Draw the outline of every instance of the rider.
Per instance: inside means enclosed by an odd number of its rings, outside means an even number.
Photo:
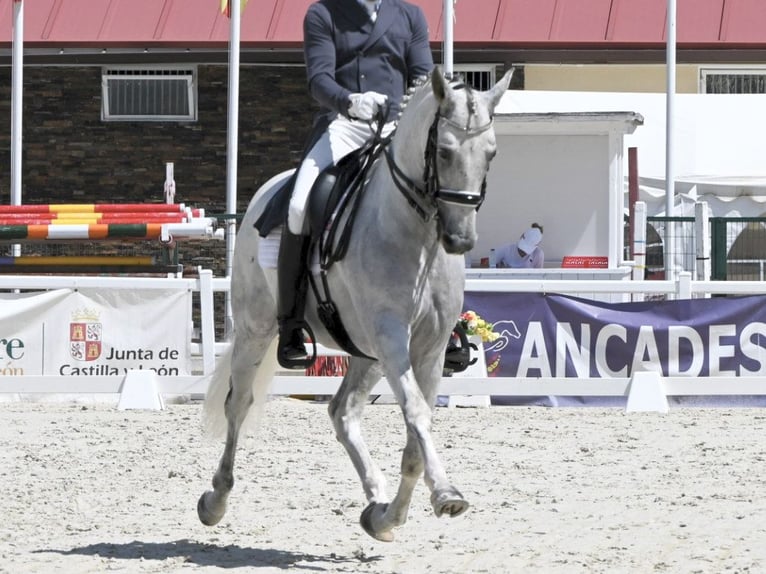
[[[285,368],[305,367],[308,358],[303,339],[303,331],[307,278],[306,262],[309,243],[304,214],[309,194],[319,173],[371,139],[375,132],[374,118],[379,109],[389,106],[383,134],[390,133],[398,116],[402,97],[414,80],[431,72],[433,64],[429,43],[427,22],[420,8],[403,0],[319,0],[309,7],[304,20],[304,54],[310,93],[321,107],[315,123],[315,132],[319,123],[321,134],[306,155],[297,171],[289,205],[287,225],[283,228],[278,263],[279,294],[278,299],[279,342],[278,361]]]

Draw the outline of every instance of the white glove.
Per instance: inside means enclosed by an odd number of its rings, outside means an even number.
[[[350,117],[366,121],[372,120],[379,108],[385,104],[387,100],[387,96],[373,91],[369,91],[364,93],[354,93],[349,96],[350,103],[348,110]]]

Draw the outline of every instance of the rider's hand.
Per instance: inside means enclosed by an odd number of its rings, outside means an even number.
[[[372,120],[377,112],[387,101],[387,96],[373,91],[369,91],[364,93],[354,93],[349,96],[349,104],[348,113],[353,118],[368,121]]]

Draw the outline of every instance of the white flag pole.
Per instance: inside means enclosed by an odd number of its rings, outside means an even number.
[[[666,217],[673,217],[675,210],[675,158],[674,151],[676,72],[676,0],[667,0],[667,19],[666,70],[667,75],[666,86],[666,170],[665,175]],[[668,220],[665,227],[664,248],[665,280],[675,280],[675,238],[673,234],[676,225]]]
[[[13,0],[12,64],[11,111],[11,178],[10,205],[21,205],[22,201],[22,139],[23,63],[24,25],[24,8],[22,0]],[[21,253],[21,244],[12,244],[10,253],[17,258]]]
[[[454,71],[453,53],[454,35],[454,0],[444,0],[443,7],[443,27],[444,31],[443,46],[443,72],[447,78],[452,78]]]
[[[22,200],[21,172],[22,164],[22,108],[23,86],[23,53],[24,31],[24,16],[23,1],[16,0],[12,4],[13,10],[12,61],[12,79],[11,102],[12,113],[11,124],[11,205],[20,205]]]
[[[227,167],[226,204],[227,214],[233,217],[237,210],[237,178],[238,156],[239,94],[240,40],[241,0],[229,0],[230,14],[229,71],[228,100],[227,149]],[[227,221],[226,243],[227,247],[226,264],[226,275],[229,279],[232,275],[233,263],[233,257],[236,235],[236,219],[232,218]],[[226,292],[226,332],[228,333],[233,325],[230,292]]]

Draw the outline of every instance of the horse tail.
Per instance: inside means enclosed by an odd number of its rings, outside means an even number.
[[[231,367],[234,345],[233,340],[224,355],[219,358],[215,369],[211,376],[203,408],[203,427],[205,435],[211,438],[218,439],[225,438],[227,429],[227,422],[225,410],[225,402],[230,389]],[[251,370],[252,376],[251,384],[253,400],[245,420],[240,428],[240,436],[244,436],[250,431],[254,431],[263,409],[271,382],[278,367],[276,350],[278,339],[274,338],[271,342],[259,366]]]

